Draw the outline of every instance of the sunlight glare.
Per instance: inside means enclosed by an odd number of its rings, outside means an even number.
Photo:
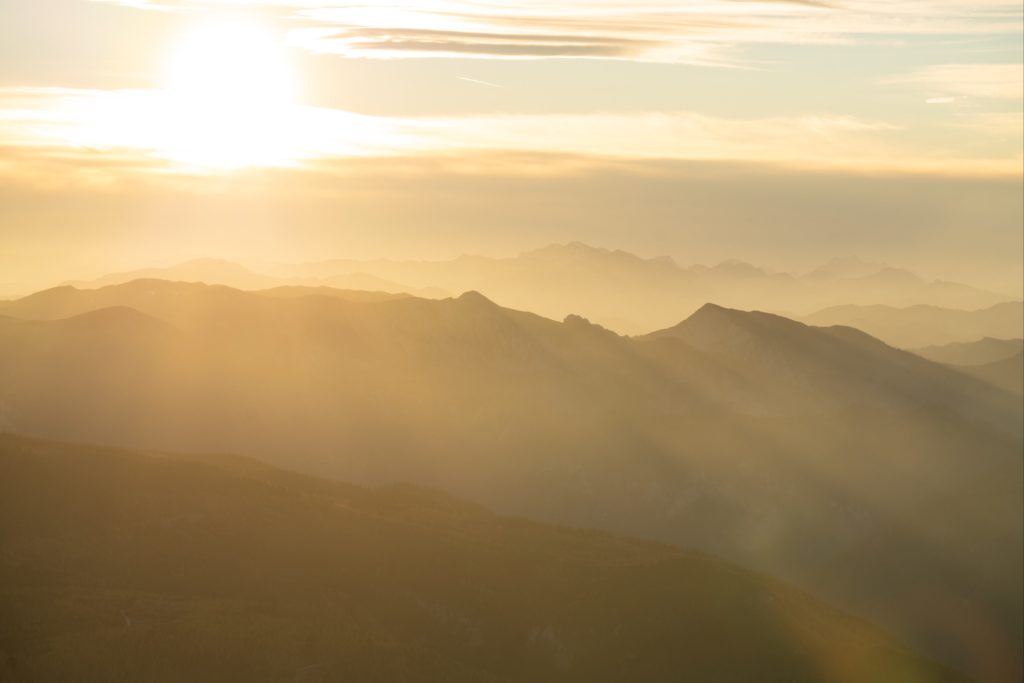
[[[283,46],[272,33],[256,25],[225,22],[203,26],[188,34],[178,47],[169,64],[166,89],[169,126],[163,146],[170,157],[183,163],[220,168],[231,168],[287,162],[294,154],[292,117],[295,95],[294,78]]]

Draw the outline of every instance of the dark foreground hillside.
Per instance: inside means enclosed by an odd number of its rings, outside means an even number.
[[[406,488],[366,489],[292,474],[238,458],[182,458],[0,436],[0,679],[18,681],[838,681],[938,682],[962,679],[899,648],[882,633],[773,580],[709,558],[659,545],[500,517],[444,496]]]

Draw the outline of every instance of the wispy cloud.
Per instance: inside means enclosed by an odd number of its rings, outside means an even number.
[[[901,85],[913,85],[930,94],[930,103],[945,103],[954,101],[956,97],[962,97],[992,100],[1021,100],[1024,96],[1024,64],[947,64],[931,66],[887,79],[887,83]]]
[[[449,56],[512,59],[534,59],[556,57],[612,58],[664,62],[735,65],[730,49],[743,44],[838,44],[877,39],[881,36],[934,35],[1018,35],[1022,13],[1018,0],[649,0],[637,3],[602,0],[520,0],[516,2],[473,0],[395,0],[387,2],[327,2],[320,0],[267,0],[252,2],[205,0],[98,0],[160,9],[231,8],[248,7],[273,12],[293,23],[292,42],[317,52],[374,58],[401,58]]]

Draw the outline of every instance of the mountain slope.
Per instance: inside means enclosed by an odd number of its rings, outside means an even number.
[[[956,343],[912,349],[914,353],[935,362],[951,365],[983,365],[1007,359],[1024,349],[1024,339],[998,339],[990,337],[986,337],[977,341]]]
[[[303,477],[238,458],[181,458],[0,436],[0,673],[16,681],[74,680],[535,681],[675,680],[681,672],[696,680],[864,681],[907,680],[934,683],[963,679],[900,648],[887,636],[782,584],[703,556],[649,543],[504,518],[439,495],[406,488],[371,490]]]
[[[913,348],[962,342],[972,342],[985,337],[1007,339],[1024,337],[1024,302],[1003,302],[983,310],[958,310],[922,305],[900,308],[879,305],[865,306],[844,305],[823,310],[801,318],[804,323],[820,326],[843,325],[857,328],[899,348]]]
[[[1015,355],[1005,359],[986,364],[963,366],[949,366],[966,374],[1016,394],[1024,394],[1024,352],[1018,351]]]
[[[774,316],[708,307],[673,330],[637,339],[624,338],[576,316],[561,323],[502,307],[474,292],[449,300],[354,301],[332,296],[276,296],[194,284],[143,281],[97,290],[59,289],[12,303],[5,311],[40,318],[87,312],[91,307],[130,306],[164,324],[153,333],[129,334],[101,314],[76,337],[65,333],[65,320],[14,321],[0,326],[0,424],[11,430],[64,439],[183,451],[252,453],[290,468],[367,483],[410,481],[450,491],[504,512],[693,546],[794,582],[856,613],[878,621],[916,646],[976,672],[985,670],[995,649],[1019,664],[1021,657],[1021,399],[847,328],[817,329]],[[988,629],[983,642],[962,630],[968,622]],[[936,615],[936,599],[956,606]]]
[[[735,368],[742,367],[745,374],[775,393],[777,403],[804,398],[820,406],[822,401],[900,409],[915,405],[957,411],[979,420],[995,417],[1003,424],[1009,424],[1018,416],[1016,404],[1009,408],[1003,398],[965,384],[956,374],[912,354],[894,349],[858,330],[842,326],[816,328],[769,313],[740,311],[709,304],[673,328],[649,334],[645,339],[677,338],[692,347],[713,355]],[[813,411],[815,405],[805,405],[798,410]]]

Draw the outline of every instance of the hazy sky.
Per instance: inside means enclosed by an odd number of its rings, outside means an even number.
[[[466,251],[504,254],[570,238],[693,262],[736,257],[782,268],[803,268],[834,255],[855,253],[1004,289],[1020,288],[1022,241],[1022,12],[1019,0],[650,0],[522,0],[383,2],[1,0],[0,5],[0,295],[122,267],[162,264],[193,256],[300,259],[333,256],[446,256]]]

